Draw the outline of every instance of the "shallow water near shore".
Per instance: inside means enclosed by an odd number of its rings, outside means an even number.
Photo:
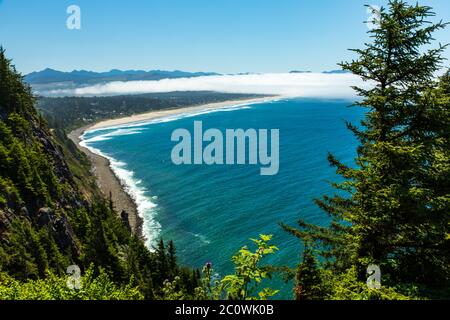
[[[144,220],[143,230],[149,247],[160,237],[174,240],[180,263],[200,268],[207,262],[212,262],[215,270],[221,274],[233,271],[231,257],[242,246],[250,243],[249,238],[256,238],[260,234],[273,234],[273,243],[279,247],[280,251],[265,260],[268,263],[293,267],[298,263],[301,245],[297,239],[283,231],[277,223],[282,222],[292,225],[301,217],[309,222],[324,225],[330,220],[314,203],[312,199],[335,192],[326,181],[338,181],[335,171],[326,161],[327,153],[331,152],[344,163],[352,165],[357,141],[345,126],[344,119],[357,124],[363,116],[363,110],[348,107],[352,102],[342,101],[299,99],[290,99],[212,111],[196,115],[173,116],[167,119],[88,132],[84,135],[84,144],[92,150],[109,158],[113,169],[135,201]],[[176,143],[171,141],[172,130],[183,128],[193,131],[193,122],[202,120],[204,130],[215,127],[223,132],[227,129],[280,129],[280,169],[278,174],[273,176],[260,176],[260,165],[187,165],[175,166],[171,160],[171,150]],[[276,298],[290,298],[292,285],[276,280],[270,286],[283,291]]]

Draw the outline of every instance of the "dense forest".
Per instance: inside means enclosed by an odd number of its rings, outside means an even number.
[[[175,250],[171,241],[167,244],[161,242],[154,252],[150,252],[139,238],[131,234],[108,203],[102,198],[89,173],[89,165],[85,157],[66,139],[59,139],[63,134],[53,134],[42,117],[34,107],[35,101],[28,86],[24,84],[20,75],[16,72],[2,49],[0,53],[0,244],[0,298],[38,297],[34,288],[23,292],[15,287],[21,281],[49,279],[43,286],[55,287],[60,282],[56,277],[65,275],[68,265],[78,265],[92,288],[96,282],[107,283],[111,290],[105,297],[125,298],[129,293],[131,297],[154,298],[162,294],[164,280],[178,276],[184,281],[180,284],[190,294],[197,285],[199,278],[195,270],[181,269],[176,263]],[[99,295],[99,292],[86,292],[86,297]]]
[[[101,120],[129,116],[135,114],[157,110],[168,109],[207,104],[231,100],[236,100],[263,97],[262,95],[236,94],[202,91],[196,92],[181,92],[157,93],[134,95],[95,97],[61,97],[57,98],[47,97],[38,97],[36,105],[52,127],[68,130]]]
[[[359,58],[348,63],[341,63],[341,67],[374,84],[371,89],[354,88],[361,99],[353,106],[365,108],[367,113],[360,126],[350,123],[346,124],[359,140],[355,167],[346,166],[330,153],[328,160],[342,178],[342,183],[333,183],[336,193],[316,200],[317,205],[332,217],[330,227],[319,227],[300,219],[299,228],[283,225],[286,230],[301,239],[304,245],[303,257],[297,271],[295,292],[298,299],[335,298],[354,299],[375,297],[450,298],[450,75],[449,70],[437,80],[435,75],[442,70],[444,60],[442,55],[446,47],[441,45],[430,49],[435,32],[446,27],[444,22],[433,23],[429,22],[435,15],[429,7],[409,4],[399,0],[391,0],[388,8],[380,11],[376,27],[369,32],[371,41],[362,49],[353,50]],[[381,274],[382,286],[379,290],[367,290],[366,281],[369,271]]]
[[[432,49],[433,34],[447,24],[426,22],[435,15],[429,7],[408,4],[400,0],[393,0],[381,11],[376,27],[369,32],[371,41],[362,49],[354,50],[358,58],[340,66],[374,85],[370,89],[354,88],[360,97],[354,106],[367,109],[366,115],[360,126],[346,123],[360,141],[354,167],[347,167],[331,154],[328,160],[342,179],[334,185],[336,193],[316,200],[317,205],[333,218],[329,227],[313,225],[301,219],[296,227],[280,224],[283,229],[302,240],[301,260],[295,270],[264,265],[264,257],[276,253],[278,248],[270,244],[272,237],[264,234],[252,240],[253,247],[243,247],[232,258],[236,272],[219,278],[210,262],[201,270],[192,270],[177,263],[176,250],[171,241],[161,241],[150,252],[139,238],[131,234],[110,203],[104,199],[89,172],[91,164],[65,135],[66,130],[98,119],[92,106],[105,110],[110,106],[128,106],[117,114],[140,111],[128,109],[132,104],[144,108],[149,97],[122,97],[41,99],[38,104],[29,87],[7,58],[4,49],[0,50],[0,299],[261,299],[276,298],[277,290],[266,286],[274,275],[296,280],[292,296],[301,300],[337,299],[450,299],[450,72],[442,73],[444,45]],[[80,288],[67,285],[75,278],[67,273],[67,267],[77,265],[81,270]],[[381,273],[381,283],[368,283],[368,270]],[[212,93],[204,93],[194,99],[211,101]],[[83,106],[78,111],[70,110],[73,105]]]
[[[49,127],[46,120],[35,108],[36,100],[29,87],[5,55],[5,49],[0,49],[0,299],[195,299],[211,299],[210,285],[213,274],[211,265],[206,265],[202,272],[178,265],[173,243],[161,240],[151,252],[139,237],[132,234],[114,209],[114,205],[104,199],[90,173],[90,163],[65,134],[59,122],[54,128]],[[251,267],[260,279],[268,276],[254,262],[275,250],[267,243],[270,237],[263,236],[255,242],[258,248],[256,253],[242,249],[236,257],[236,267],[249,263],[248,257],[253,256]],[[230,275],[222,280],[226,286],[217,297],[248,296],[249,292],[241,293],[238,289],[244,286],[241,275]],[[183,104],[202,101],[217,101],[222,96],[208,93],[180,94]],[[66,285],[76,274],[67,275],[67,270],[76,265],[80,270],[80,289]],[[259,298],[264,298],[274,293],[269,288],[260,292]],[[236,98],[240,95],[221,95]]]

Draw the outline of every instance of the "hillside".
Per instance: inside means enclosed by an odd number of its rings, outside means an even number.
[[[174,247],[170,241],[167,248],[162,241],[154,252],[150,252],[139,238],[131,234],[125,221],[120,220],[112,205],[102,198],[89,172],[89,164],[84,155],[80,154],[61,131],[50,129],[34,107],[35,101],[30,89],[15,70],[2,48],[0,52],[0,298],[21,298],[24,292],[17,292],[17,296],[7,290],[17,281],[27,281],[64,276],[69,265],[78,265],[83,275],[86,271],[93,283],[97,276],[105,282],[111,281],[111,288],[124,287],[125,292],[133,292],[128,297],[125,293],[120,298],[154,297],[162,295],[163,281],[179,275],[184,279],[180,284],[189,294],[196,285],[198,278],[195,272],[177,266]],[[54,280],[55,284],[65,280]]]
[[[170,109],[225,101],[263,97],[263,95],[249,94],[236,94],[202,91],[197,91],[193,92],[184,92],[152,93],[136,95],[128,95],[97,97],[38,97],[36,107],[50,123],[52,127],[62,127],[68,130],[94,123],[101,120],[129,116],[135,114],[157,110]]]
[[[124,71],[115,69],[105,72],[97,72],[82,70],[74,70],[70,72],[65,72],[47,68],[43,70],[25,75],[25,80],[32,85],[37,84],[46,84],[53,83],[70,82],[78,84],[92,84],[101,82],[120,81],[147,80],[158,80],[170,78],[180,78],[219,75],[217,73],[211,72],[188,72],[177,70],[173,71],[157,70],[143,71],[145,70],[126,70]]]

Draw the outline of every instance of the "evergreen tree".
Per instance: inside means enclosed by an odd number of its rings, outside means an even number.
[[[170,280],[168,279],[167,279],[169,275],[168,268],[168,262],[166,248],[163,239],[161,238],[158,243],[156,250],[157,268],[157,281],[159,285],[163,284],[165,280]]]
[[[360,281],[366,281],[366,269],[369,264],[376,264],[381,267],[383,284],[406,288],[418,286],[423,296],[432,296],[431,291],[441,292],[450,286],[450,261],[448,237],[450,216],[449,141],[449,113],[448,74],[442,78],[440,86],[435,79],[435,74],[441,67],[444,45],[429,50],[435,32],[445,27],[445,22],[432,23],[427,21],[435,15],[428,6],[410,5],[401,0],[390,0],[387,10],[381,9],[377,26],[370,32],[371,41],[362,49],[352,50],[360,57],[356,60],[341,64],[342,68],[360,76],[371,88],[354,87],[361,99],[354,105],[368,109],[361,126],[347,124],[359,140],[355,167],[347,166],[329,154],[329,162],[345,180],[341,183],[332,184],[338,191],[334,196],[325,196],[315,202],[333,218],[330,227],[319,227],[301,220],[299,230],[284,226],[286,230],[306,241],[314,241],[325,259],[324,267],[338,274],[355,267]]]
[[[307,245],[306,245],[303,251],[302,256],[302,262],[297,266],[296,277],[296,284],[294,290],[296,300],[317,300],[322,298],[322,293],[321,286],[322,282],[320,270],[319,272],[318,268],[318,264],[315,256],[312,249]]]
[[[139,237],[131,234],[120,218],[110,197],[109,203],[97,186],[90,171],[90,162],[67,137],[61,127],[55,131],[48,128],[46,122],[34,107],[34,99],[29,88],[4,54],[4,50],[0,48],[0,287],[0,291],[8,286],[3,283],[3,275],[22,281],[33,279],[48,279],[50,274],[59,275],[58,281],[63,283],[68,265],[77,264],[83,272],[100,275],[100,280],[105,280],[102,274],[107,274],[117,287],[124,288],[130,284],[136,287],[145,298],[151,299],[162,290],[163,281],[169,276],[175,278],[179,275],[173,243],[166,249],[163,241],[155,253],[149,251]],[[192,295],[195,287],[189,277],[184,277],[186,283],[180,282],[180,286],[190,288],[186,293]]]
[[[178,273],[177,265],[176,250],[174,244],[172,240],[171,239],[168,243],[167,253],[168,267],[171,277],[175,277],[173,276]]]

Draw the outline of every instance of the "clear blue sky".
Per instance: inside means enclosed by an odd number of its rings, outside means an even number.
[[[352,57],[347,48],[360,47],[367,38],[367,28],[363,23],[368,17],[364,4],[384,5],[386,0],[130,0],[126,1],[112,0],[0,0],[0,44],[4,46],[20,72],[25,73],[49,67],[66,71],[77,69],[104,71],[114,68],[123,69],[179,69],[189,71],[214,71],[224,73],[251,72],[285,72],[291,70],[305,70],[318,71],[336,69],[336,63]],[[71,3],[81,7],[82,30],[67,30],[66,25],[66,9]],[[433,6],[439,18],[450,22],[450,0],[422,0],[421,3]],[[440,32],[436,38],[443,43],[450,42],[450,26],[446,31]]]

